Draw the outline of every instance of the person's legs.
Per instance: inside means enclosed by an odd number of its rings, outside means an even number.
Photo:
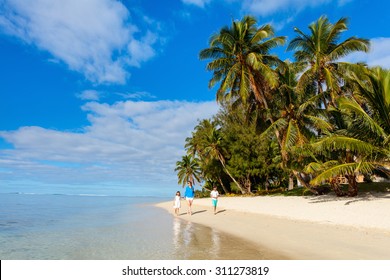
[[[192,215],[192,205],[193,201],[194,200],[190,199],[190,205],[189,203],[190,207],[189,211],[190,209],[190,215]]]
[[[213,199],[212,202],[214,210],[214,214],[216,214],[217,200],[215,199]]]
[[[191,215],[192,215],[192,204],[193,200],[189,198],[187,198],[188,208],[187,213]]]

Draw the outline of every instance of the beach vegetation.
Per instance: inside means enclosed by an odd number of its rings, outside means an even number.
[[[390,71],[379,67],[371,68],[361,63],[351,63],[344,60],[347,55],[357,51],[366,52],[371,48],[369,40],[353,36],[342,41],[342,34],[348,30],[348,18],[342,18],[332,24],[325,15],[310,24],[306,33],[295,26],[296,37],[288,43],[286,50],[293,52],[294,61],[281,61],[277,55],[272,54],[276,47],[282,47],[286,42],[286,36],[276,36],[271,25],[259,25],[253,16],[245,16],[240,20],[235,20],[210,37],[209,47],[200,51],[199,59],[208,60],[207,70],[213,72],[208,87],[217,87],[216,99],[220,106],[220,111],[209,120],[200,120],[185,144],[187,160],[197,161],[196,173],[186,172],[184,158],[176,166],[180,183],[186,177],[201,181],[206,190],[216,185],[222,194],[248,194],[319,195],[332,191],[339,195],[357,196],[360,187],[376,189],[372,179],[374,175],[385,178],[390,176]],[[368,184],[360,184],[362,177]]]
[[[181,161],[177,161],[175,171],[177,171],[178,179],[178,183],[184,187],[186,183],[191,181],[194,185],[195,181],[200,182],[201,180],[201,169],[199,164],[198,159],[190,155],[184,155]]]
[[[322,100],[322,107],[327,109],[331,106],[335,107],[336,98],[343,94],[344,76],[355,65],[341,60],[348,54],[359,51],[368,52],[370,44],[367,39],[352,37],[340,42],[341,34],[348,30],[348,18],[341,18],[333,25],[326,16],[321,16],[318,20],[310,24],[308,34],[295,27],[294,30],[297,35],[288,45],[287,50],[292,50],[297,63],[302,65],[305,69],[302,73],[298,81],[298,90],[311,85],[313,90],[310,94],[320,95]]]
[[[282,63],[278,57],[269,53],[272,49],[285,43],[286,37],[275,37],[273,27],[269,24],[258,27],[256,18],[249,16],[244,16],[242,20],[232,21],[231,26],[225,26],[218,32],[211,36],[209,43],[209,48],[204,49],[200,52],[199,56],[202,60],[206,59],[211,60],[207,65],[207,69],[213,72],[213,76],[209,83],[209,88],[219,84],[216,96],[218,102],[225,100],[246,103],[253,99],[260,109],[261,108],[268,110],[268,102],[270,93],[270,89],[277,85],[277,75],[272,68]]]
[[[198,198],[209,198],[210,196],[210,190],[203,188],[200,190],[195,190],[195,197]]]

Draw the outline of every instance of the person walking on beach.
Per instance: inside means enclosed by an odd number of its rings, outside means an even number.
[[[195,193],[194,188],[191,181],[188,181],[187,184],[188,184],[185,191],[185,198],[187,202],[188,206],[187,214],[193,215],[192,214],[192,205]]]
[[[173,206],[175,214],[176,214],[178,217],[179,213],[181,206],[181,196],[180,191],[177,191],[174,199],[174,206]]]
[[[210,196],[212,200],[212,205],[214,209],[214,214],[215,216],[217,212],[216,210],[218,201],[219,193],[216,186],[214,186],[212,192],[211,190]]]

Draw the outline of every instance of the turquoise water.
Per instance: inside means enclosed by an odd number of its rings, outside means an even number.
[[[164,210],[153,206],[155,203],[168,200],[163,198],[65,195],[17,194],[0,194],[0,260],[49,259],[79,260],[88,259],[94,260],[137,259],[267,259],[259,248],[233,237],[216,231],[212,229],[181,220]]]

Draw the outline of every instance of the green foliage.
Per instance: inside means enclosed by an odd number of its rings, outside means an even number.
[[[322,16],[315,22],[309,25],[309,34],[306,34],[298,28],[293,28],[297,35],[289,44],[287,50],[295,50],[294,56],[297,62],[307,67],[298,82],[298,89],[301,90],[309,84],[315,89],[314,94],[326,93],[323,100],[324,105],[327,109],[329,104],[334,104],[335,100],[340,93],[342,82],[340,82],[345,74],[346,70],[345,63],[340,63],[343,57],[351,53],[358,51],[368,52],[370,44],[368,40],[354,37],[351,37],[339,43],[341,33],[348,29],[348,19],[342,18],[334,24],[330,23],[326,16]]]
[[[199,55],[200,59],[206,59],[211,60],[207,65],[207,69],[213,72],[213,76],[209,83],[209,87],[212,87],[219,83],[219,88],[217,92],[217,101],[221,102],[225,100],[229,101],[239,99],[245,104],[254,100],[264,108],[268,108],[267,102],[266,91],[267,87],[275,87],[277,84],[277,75],[271,68],[281,63],[278,57],[269,54],[272,49],[285,43],[285,37],[274,37],[274,31],[272,26],[268,24],[258,27],[256,19],[251,16],[244,16],[242,20],[232,22],[231,26],[224,27],[217,33],[212,36],[209,43],[210,47],[201,51]]]
[[[210,191],[205,189],[201,189],[203,190],[195,190],[195,197],[198,198],[205,198],[210,197]]]
[[[238,193],[251,195],[253,190],[257,194],[301,195],[322,194],[330,190],[344,192],[337,179],[340,175],[348,178],[348,195],[356,195],[363,185],[357,185],[356,175],[364,175],[367,179],[373,173],[390,174],[390,71],[341,61],[345,56],[356,51],[369,51],[369,40],[353,37],[341,41],[341,33],[348,30],[348,22],[345,17],[332,24],[325,15],[309,26],[309,34],[305,33],[298,28],[293,29],[298,35],[290,41],[287,50],[294,51],[295,62],[282,61],[276,56],[270,55],[272,48],[283,45],[286,37],[275,37],[271,25],[257,26],[257,21],[252,16],[245,16],[242,20],[234,21],[212,36],[208,47],[200,52],[200,59],[208,59],[207,69],[213,73],[209,87],[218,86],[216,97],[221,106],[219,113],[209,120],[200,120],[185,145],[187,155],[177,162],[176,169],[180,184],[189,179],[203,182],[205,189],[198,195],[207,195],[206,189],[216,186],[225,194]],[[297,179],[305,187],[292,188]]]
[[[190,155],[186,155],[184,156],[183,156],[181,161],[177,161],[175,171],[177,171],[178,181],[178,183],[182,185],[183,186],[189,181],[193,182],[194,183],[196,181],[200,182],[200,174],[201,172],[198,160]]]

